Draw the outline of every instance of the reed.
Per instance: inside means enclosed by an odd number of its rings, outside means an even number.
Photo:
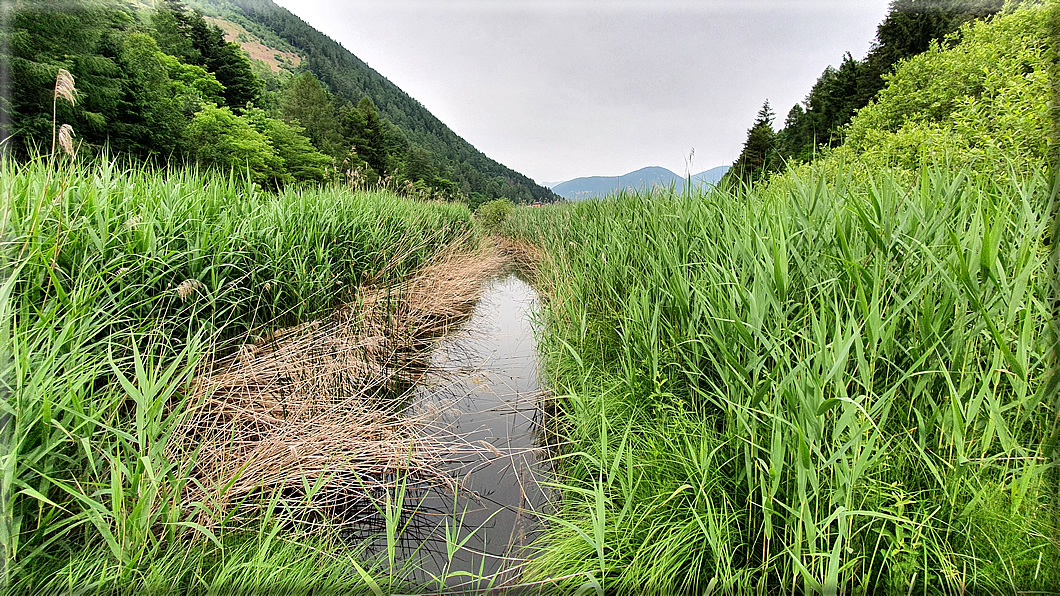
[[[368,579],[348,576],[350,558],[335,554],[336,532],[292,528],[291,520],[316,522],[340,504],[336,486],[373,488],[374,472],[390,466],[445,481],[429,471],[430,445],[412,444],[417,422],[399,423],[363,406],[370,399],[348,393],[411,374],[404,352],[453,323],[474,299],[466,293],[476,274],[497,261],[479,258],[447,287],[412,275],[426,267],[444,268],[443,254],[467,253],[479,245],[467,207],[407,200],[388,194],[328,188],[268,194],[234,174],[226,177],[186,170],[159,173],[108,159],[92,163],[72,160],[58,171],[45,158],[22,164],[0,162],[4,273],[0,291],[0,328],[4,390],[0,490],[0,541],[4,563],[1,589],[12,594],[69,589],[110,592],[168,587],[199,592],[310,584],[343,586],[400,585],[401,577],[374,579],[385,572],[370,566]],[[286,376],[294,382],[288,399],[272,404],[266,400]],[[363,362],[337,376],[334,370],[356,356]],[[320,462],[349,464],[336,469],[313,466]],[[364,437],[351,436],[350,428],[363,425]],[[435,303],[437,292],[453,294]]]
[[[559,460],[557,482],[566,495],[528,571],[528,582],[564,576],[563,590],[591,589],[588,577],[615,593],[687,593],[744,591],[818,593],[957,593],[1056,589],[1060,584],[1060,505],[1057,501],[1057,397],[1047,381],[1057,340],[1049,240],[1060,182],[1039,172],[1000,178],[938,164],[914,172],[881,170],[853,175],[832,164],[795,171],[762,189],[722,191],[693,196],[662,192],[513,212],[504,224],[507,235],[542,248],[538,277],[545,304],[547,375],[561,403],[564,432],[571,443]]]
[[[268,338],[245,346],[211,366],[209,372],[195,379],[189,394],[195,405],[187,410],[176,440],[169,443],[174,461],[195,461],[183,500],[186,507],[209,503],[200,512],[198,523],[206,527],[261,518],[264,508],[276,506],[267,497],[282,493],[285,520],[306,524],[339,527],[359,521],[382,498],[396,490],[398,479],[407,487],[443,486],[455,491],[456,480],[442,469],[447,456],[467,444],[447,442],[434,437],[438,411],[414,414],[402,405],[405,391],[429,371],[427,346],[469,316],[486,278],[504,266],[505,259],[487,248],[471,253],[442,253],[403,284],[381,288],[362,286],[355,301],[326,318],[275,331]]]

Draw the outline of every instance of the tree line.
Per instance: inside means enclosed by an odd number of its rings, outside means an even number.
[[[774,129],[775,114],[767,99],[759,111],[747,135],[743,149],[728,174],[729,180],[749,183],[781,170],[790,162],[810,161],[820,149],[842,145],[844,129],[859,109],[866,107],[887,84],[887,76],[900,61],[924,52],[936,43],[950,48],[959,42],[958,31],[963,23],[997,14],[1003,7],[1005,0],[892,0],[887,14],[877,28],[876,37],[866,57],[857,61],[847,51],[838,68],[829,65],[819,77],[804,100],[790,109],[779,131]]]
[[[16,1],[7,49],[13,84],[9,102],[0,105],[10,126],[0,132],[8,149],[24,159],[51,134],[53,84],[59,68],[71,72],[78,88],[77,106],[57,106],[61,118],[72,125],[84,150],[103,149],[160,164],[193,162],[209,168],[244,171],[258,184],[276,188],[295,183],[349,182],[361,186],[383,185],[420,196],[471,202],[473,207],[495,197],[522,202],[540,200],[531,181],[484,174],[470,164],[453,160],[384,117],[368,92],[351,99],[314,74],[313,63],[326,59],[326,52],[314,52],[298,71],[274,73],[262,64],[254,64],[236,43],[226,41],[223,31],[179,0],[163,0],[152,10],[141,10],[109,0],[58,3],[42,0]]]
[[[471,197],[474,205],[487,198],[507,198],[515,203],[552,202],[559,199],[555,194],[523,175],[489,158],[456,134],[418,102],[339,44],[270,0],[193,0],[205,9],[239,22],[249,29],[271,31],[305,57],[307,69],[313,72],[336,95],[355,102],[365,94],[374,99],[382,116],[405,134],[410,143],[417,145],[431,156],[435,167]]]

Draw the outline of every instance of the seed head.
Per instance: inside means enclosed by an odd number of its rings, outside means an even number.
[[[198,279],[188,279],[182,282],[176,289],[178,295],[184,303],[194,292],[203,290],[205,287]]]
[[[77,90],[75,85],[73,76],[65,69],[59,69],[57,74],[54,92],[54,99],[62,98],[66,99],[71,105],[75,105]]]
[[[75,156],[74,138],[76,135],[71,125],[67,124],[63,124],[60,129],[58,136],[58,141],[63,150],[71,157]]]

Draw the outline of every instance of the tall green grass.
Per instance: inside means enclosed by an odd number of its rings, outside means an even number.
[[[1002,179],[937,166],[906,173],[846,176],[836,168],[809,168],[761,189],[683,196],[668,192],[513,212],[506,221],[506,233],[546,249],[537,284],[545,291],[546,359],[571,446],[560,455],[558,483],[566,495],[531,565],[531,578],[581,576],[566,588],[590,587],[589,577],[614,593],[707,593],[717,590],[818,593],[954,593],[1060,589],[1060,508],[1057,478],[1058,391],[1047,380],[1056,344],[1055,266],[1050,261],[1050,230],[1060,194],[1060,181],[1040,174]]]
[[[0,163],[4,273],[0,288],[0,358],[4,396],[0,417],[0,560],[3,564],[0,588],[17,594],[56,590],[63,584],[92,591],[156,589],[170,580],[195,592],[243,587],[239,579],[255,577],[272,588],[285,585],[263,575],[262,566],[286,559],[294,570],[289,582],[307,578],[312,570],[342,586],[367,584],[344,575],[351,568],[344,559],[326,554],[327,536],[316,537],[301,546],[275,534],[279,523],[263,519],[258,538],[209,530],[193,523],[195,511],[180,501],[190,462],[167,460],[166,445],[186,406],[183,389],[225,342],[320,315],[354,296],[354,290],[365,281],[383,285],[399,280],[447,247],[474,241],[470,211],[465,206],[421,203],[382,193],[353,193],[337,188],[268,194],[234,176],[225,178],[188,171],[160,173],[106,161],[93,164]]]

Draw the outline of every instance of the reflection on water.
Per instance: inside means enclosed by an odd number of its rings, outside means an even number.
[[[491,577],[495,580],[462,585],[467,576],[456,576],[447,582],[450,588],[497,586],[516,573],[523,547],[530,543],[539,524],[535,513],[546,507],[548,495],[540,485],[547,470],[541,438],[542,418],[537,353],[530,320],[536,305],[536,292],[515,273],[488,281],[485,293],[462,330],[440,343],[432,352],[433,373],[412,391],[411,406],[418,412],[437,411],[433,437],[455,444],[448,465],[462,486],[456,493],[443,489],[407,491],[403,505],[398,541],[401,558],[417,569],[413,576],[424,581],[460,570]],[[355,539],[365,539],[370,552],[386,552],[384,516],[370,516]]]

